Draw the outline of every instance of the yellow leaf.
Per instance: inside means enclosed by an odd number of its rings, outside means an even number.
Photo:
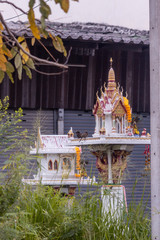
[[[12,54],[10,50],[5,46],[7,45],[3,45],[3,50],[2,50],[4,54],[10,58],[12,58]]]
[[[5,73],[4,72],[0,70],[0,82],[1,84],[4,78]]]
[[[25,40],[25,38],[20,36],[21,37],[17,37],[19,38],[17,39],[19,43]]]
[[[2,48],[3,44],[2,36],[0,36],[0,48]],[[0,33],[1,33],[1,32],[0,31]]]
[[[34,46],[35,42],[35,38],[33,37],[31,40],[31,45]]]
[[[3,63],[7,62],[7,61],[6,57],[2,54],[0,54],[0,61],[4,62]]]
[[[21,47],[25,50],[27,47],[27,43],[25,42],[24,41],[21,45]]]
[[[0,54],[4,54],[4,52],[2,48],[0,48]]]
[[[0,69],[5,72],[6,70],[6,66],[4,62],[0,61]]]
[[[1,22],[0,23],[0,30],[2,30],[3,32],[4,28]]]
[[[65,12],[67,13],[69,9],[69,0],[62,0],[61,5],[61,7],[64,11]]]
[[[26,54],[21,50],[20,49],[20,54],[22,57],[22,63],[25,64],[28,60],[29,58],[30,57]],[[29,53],[29,49],[27,48],[24,50]]]
[[[23,61],[22,59],[22,62],[24,64],[28,61],[29,57],[27,54],[23,54],[22,57]]]
[[[28,19],[30,24],[30,28],[35,38],[40,39],[40,32],[35,22],[35,17],[33,9],[31,8],[28,13]]]
[[[53,40],[55,36],[53,36],[50,32],[49,34],[50,38]]]

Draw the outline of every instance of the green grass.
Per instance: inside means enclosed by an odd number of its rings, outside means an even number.
[[[128,209],[128,215],[125,211],[121,219],[112,218],[109,213],[105,215],[102,212],[102,206],[99,194],[98,193],[88,192],[83,196],[79,196],[78,198],[71,198],[63,197],[58,193],[54,193],[51,187],[38,186],[34,191],[28,186],[22,189],[16,201],[0,219],[0,230],[1,234],[0,239],[10,239],[43,240],[47,239],[56,240],[112,240],[116,239],[119,240],[123,239],[126,240],[139,240],[150,239],[150,220],[145,213],[145,208],[142,201],[137,205],[130,205]]]

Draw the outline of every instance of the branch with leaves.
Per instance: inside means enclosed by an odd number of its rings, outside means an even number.
[[[0,3],[5,3],[10,5],[14,8],[20,11],[28,16],[29,29],[33,36],[31,39],[31,45],[34,47],[35,41],[39,42],[48,54],[52,61],[47,60],[36,56],[30,53],[30,49],[29,48],[26,40],[24,36],[17,37],[14,32],[11,31],[3,17],[2,13],[0,13],[0,84],[6,75],[8,76],[12,83],[14,83],[13,73],[17,70],[19,80],[23,79],[22,78],[22,73],[24,69],[27,75],[31,80],[32,76],[32,69],[40,73],[49,75],[47,73],[37,70],[36,67],[39,64],[43,64],[56,67],[62,69],[59,73],[50,73],[50,75],[55,75],[63,73],[68,69],[67,63],[70,53],[70,51],[67,57],[67,52],[63,44],[62,39],[58,36],[54,35],[46,25],[45,21],[46,21],[51,13],[51,10],[48,4],[43,0],[39,0],[39,10],[41,15],[40,19],[36,19],[34,11],[35,0],[29,0],[29,10],[30,11],[26,12],[15,4],[11,2],[6,0],[7,1],[0,1]],[[44,38],[50,38],[55,49],[64,55],[66,59],[65,63],[59,63],[42,42],[41,39]],[[52,0],[57,4],[59,4],[63,11],[67,13],[69,8],[69,0]],[[72,1],[78,1],[74,0]]]

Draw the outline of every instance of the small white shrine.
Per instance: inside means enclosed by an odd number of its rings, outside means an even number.
[[[37,140],[35,144],[35,148],[31,148],[30,154],[37,155],[38,169],[37,173],[33,179],[23,179],[23,182],[33,185],[36,185],[40,183],[43,185],[51,185],[56,189],[60,189],[67,194],[73,195],[76,187],[78,185],[88,184],[95,183],[95,177],[92,179],[88,176],[85,167],[80,158],[81,154],[81,147],[72,146],[68,146],[69,142],[73,137],[72,127],[68,134],[69,135],[41,135],[39,127],[38,132]]]

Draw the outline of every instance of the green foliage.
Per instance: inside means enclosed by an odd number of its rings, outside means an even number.
[[[126,212],[120,220],[110,216],[112,214],[102,214],[102,204],[100,200],[100,197],[97,192],[88,192],[85,196],[80,196],[75,199],[74,197],[70,198],[62,197],[59,192],[54,192],[52,187],[39,186],[33,191],[28,185],[21,189],[21,190],[13,209],[2,217],[0,228],[7,225],[7,235],[1,239],[6,239],[11,232],[16,239],[28,239],[26,240],[37,239],[72,240],[98,240],[96,239],[105,240],[134,240],[132,239],[139,240],[150,239],[150,221],[145,214],[143,205],[140,204],[136,206],[132,205],[129,207],[128,214]]]
[[[0,176],[4,183],[0,187],[0,216],[3,216],[15,202],[19,195],[20,187],[22,183],[21,178],[26,174],[27,164],[29,164],[30,157],[29,152],[29,147],[31,143],[31,139],[29,138],[26,130],[22,130],[20,126],[21,121],[23,114],[23,112],[21,108],[11,113],[8,112],[9,103],[9,99],[10,98],[6,97],[2,100],[0,100],[0,153],[6,160],[2,168]]]
[[[12,83],[14,83],[14,77],[13,73],[16,71],[18,74],[18,79],[20,80],[22,79],[23,69],[25,70],[26,74],[31,80],[32,74],[31,70],[36,70],[35,63],[41,62],[49,65],[58,67],[66,69],[69,68],[64,64],[59,64],[52,55],[52,61],[40,58],[31,54],[30,50],[26,41],[25,36],[22,35],[17,38],[17,34],[10,30],[5,21],[3,17],[2,13],[0,13],[0,82],[1,84],[6,74],[8,76]],[[47,38],[51,37],[52,42],[55,49],[61,53],[67,58],[67,53],[61,38],[57,36],[52,37],[51,30],[46,24],[45,22],[49,17],[52,13],[49,4],[44,0],[39,0],[39,6],[40,18],[36,20],[35,13],[35,0],[29,0],[28,3],[29,9],[26,13],[28,20],[29,24],[27,29],[31,31],[33,37],[32,46],[33,46],[36,39],[42,45],[47,52],[49,52],[47,48],[43,44],[41,41],[42,38],[48,39]],[[62,10],[67,13],[69,9],[69,0],[51,0],[57,3],[59,3]],[[13,9],[18,9],[24,13],[24,11],[21,7],[16,5],[16,3],[12,3],[8,1],[6,1],[7,4],[12,6]],[[11,60],[13,60],[13,66],[11,62]],[[48,54],[51,56],[51,53]]]

